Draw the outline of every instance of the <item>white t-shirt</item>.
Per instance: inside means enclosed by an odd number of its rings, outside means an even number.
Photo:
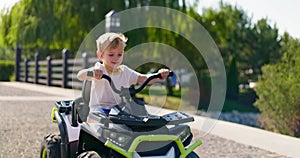
[[[102,108],[109,109],[118,104],[121,102],[121,98],[120,98],[119,94],[118,94],[114,92],[106,79],[103,79],[99,80],[92,80],[91,88],[90,99],[89,105],[91,109],[94,109],[100,106]],[[116,88],[120,91],[121,87],[128,88],[132,85],[137,83],[138,78],[140,74],[124,65],[120,65],[119,68],[119,72],[115,74],[109,74],[106,70],[102,64],[101,64],[100,68],[103,72],[105,74],[111,77],[112,80]]]

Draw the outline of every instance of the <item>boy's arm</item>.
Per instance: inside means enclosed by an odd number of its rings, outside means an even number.
[[[158,81],[158,80],[163,80],[167,78],[169,74],[170,70],[166,69],[161,69],[157,72],[161,74],[162,78],[160,79],[159,78],[151,80],[148,84],[152,84]],[[152,75],[150,74],[151,75],[140,74],[138,78],[138,83],[142,83],[150,76]]]
[[[93,71],[93,68],[87,68],[89,69],[84,69],[79,71],[77,75],[78,80],[82,81],[85,80],[89,80],[90,81],[94,79],[94,77],[90,75],[87,74],[91,71]]]

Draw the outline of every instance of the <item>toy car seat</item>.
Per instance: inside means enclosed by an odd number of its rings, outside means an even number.
[[[85,122],[86,121],[89,114],[90,109],[89,106],[90,97],[91,85],[91,81],[85,80],[83,81],[82,90],[82,100],[78,105],[77,109],[79,117],[82,122]]]

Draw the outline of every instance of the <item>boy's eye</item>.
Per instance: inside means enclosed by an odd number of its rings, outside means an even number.
[[[118,54],[119,57],[123,56],[121,55],[123,54]]]
[[[108,54],[108,56],[112,57],[114,55],[112,54]]]

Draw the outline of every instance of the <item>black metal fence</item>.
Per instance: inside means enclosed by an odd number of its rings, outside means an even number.
[[[16,51],[15,66],[15,81],[28,82],[28,83],[41,84],[51,86],[57,86],[65,88],[77,88],[77,89],[81,88],[82,83],[78,80],[76,76],[78,71],[84,68],[86,68],[92,63],[99,61],[99,59],[94,57],[95,58],[90,58],[87,53],[83,53],[81,59],[71,59],[69,50],[65,49],[62,50],[62,59],[53,59],[49,56],[43,60],[40,59],[40,54],[36,52],[34,61],[27,60],[26,58],[23,62],[21,56],[22,49],[17,47]]]

